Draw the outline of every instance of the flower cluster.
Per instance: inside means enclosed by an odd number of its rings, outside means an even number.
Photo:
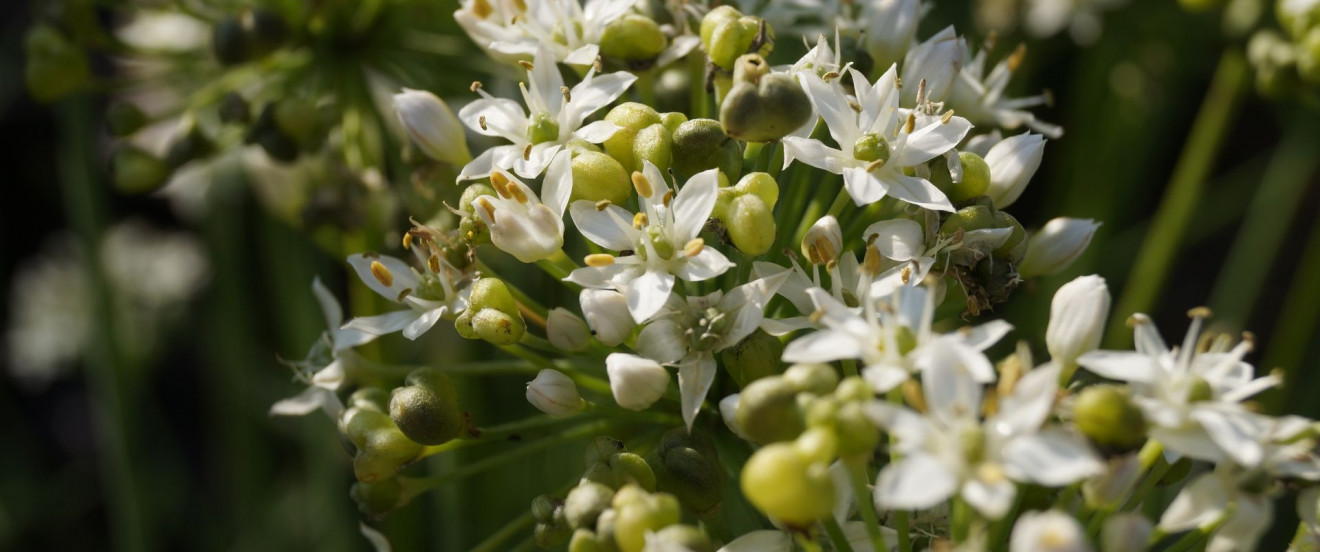
[[[1262,415],[1249,400],[1280,381],[1243,362],[1253,342],[1200,332],[1208,311],[1196,309],[1185,341],[1170,349],[1145,315],[1134,315],[1135,352],[1098,349],[1111,304],[1106,283],[1096,275],[1074,279],[1055,294],[1044,342],[1050,360],[1036,363],[1028,337],[1005,355],[1013,325],[989,316],[1027,279],[1060,273],[1084,252],[1099,224],[1061,217],[1030,233],[1010,212],[1040,166],[1047,140],[1063,133],[1031,112],[1047,95],[1008,99],[1004,92],[1026,53],[1023,47],[992,62],[991,45],[975,50],[951,27],[920,38],[917,1],[825,2],[827,8],[770,10],[765,18],[728,6],[600,0],[465,0],[454,16],[474,42],[519,78],[517,84],[475,82],[458,114],[431,92],[405,89],[393,98],[401,128],[432,165],[448,168],[460,193],[452,217],[418,218],[400,239],[411,261],[369,251],[347,258],[364,285],[401,309],[344,320],[334,296],[316,284],[330,328],[295,372],[308,390],[273,407],[276,415],[327,411],[350,443],[357,482],[351,493],[365,515],[379,517],[448,479],[399,475],[415,460],[511,434],[545,434],[543,443],[594,437],[580,482],[532,501],[536,543],[575,551],[912,550],[1131,550],[1208,539],[1210,550],[1250,549],[1270,519],[1274,496],[1320,479],[1312,421]],[[369,361],[354,349],[396,331],[412,341],[452,325],[457,336],[485,343],[515,359],[462,363],[442,358],[421,369]],[[512,372],[527,375],[526,400],[544,415],[487,428],[464,414],[452,376]],[[1315,494],[1302,493],[1303,539],[1315,539]],[[805,38],[806,53],[777,66],[784,35]],[[1155,486],[1178,486],[1167,505]],[[631,450],[601,434],[625,434]],[[760,516],[728,514],[749,504]],[[565,293],[546,291],[540,272]]]

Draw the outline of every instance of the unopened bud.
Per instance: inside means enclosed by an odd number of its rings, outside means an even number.
[[[746,463],[741,474],[741,487],[745,496],[755,507],[773,519],[793,527],[806,528],[832,513],[835,489],[826,463],[813,463],[793,443],[774,443],[757,450]]]
[[[582,410],[585,406],[585,402],[581,397],[574,382],[566,375],[554,369],[541,369],[535,379],[527,384],[526,396],[528,401],[538,409],[552,416],[564,416]]]
[[[601,34],[599,51],[601,56],[618,60],[631,64],[640,64],[654,60],[665,50],[667,40],[659,25],[651,18],[638,14],[626,14],[605,26]]]
[[[744,388],[755,380],[778,373],[782,365],[780,361],[784,348],[783,342],[758,328],[737,344],[720,352],[720,360],[725,370],[734,380],[740,388]]]
[[[797,405],[797,390],[783,378],[771,376],[759,379],[749,384],[740,395],[737,417],[739,426],[752,441],[764,444],[795,439],[805,428],[805,423]]]
[[[464,428],[464,418],[458,402],[457,391],[449,377],[436,369],[423,368],[409,374],[405,386],[397,388],[393,391],[389,406],[390,417],[403,433],[411,440],[426,445],[439,445],[459,436]]]
[[[684,181],[699,173],[712,168],[717,168],[730,180],[740,177],[743,160],[743,151],[739,142],[725,133],[719,121],[708,119],[692,119],[679,125],[672,135],[672,167],[678,179]]]
[[[804,257],[813,264],[823,265],[836,260],[843,247],[842,232],[837,219],[831,215],[826,215],[820,219],[809,228],[801,243],[801,250]]]
[[[463,127],[445,102],[430,92],[405,88],[402,92],[394,95],[393,102],[399,121],[408,135],[424,154],[433,159],[460,167],[467,164],[471,159]]]
[[[627,201],[632,191],[629,173],[622,164],[613,157],[601,152],[587,151],[576,154],[572,159],[573,188],[570,201],[585,200],[595,202],[605,200],[613,204],[620,205]]]
[[[1053,361],[1063,366],[1073,365],[1079,356],[1098,347],[1109,311],[1111,298],[1104,279],[1094,274],[1077,278],[1061,287],[1055,294],[1051,304],[1051,313],[1046,335],[1046,344]]]
[[[1061,217],[1052,220],[1030,237],[1023,260],[1018,266],[1019,273],[1025,278],[1057,274],[1067,268],[1086,250],[1100,224],[1088,219],[1080,219]]]
[[[568,310],[561,307],[558,307],[550,310],[547,316],[546,331],[548,340],[558,349],[571,352],[581,351],[587,347],[590,341],[590,330],[585,322]]]
[[[777,231],[777,226],[772,209],[758,197],[750,194],[736,197],[728,205],[721,219],[733,244],[744,253],[751,256],[763,254],[773,246]]]
[[[1042,512],[1029,512],[1022,515],[1014,525],[1010,539],[1009,548],[1010,552],[1091,552],[1091,546],[1080,523],[1072,516],[1060,511],[1051,510]]]
[[[631,335],[636,324],[628,308],[626,298],[621,292],[610,290],[584,289],[580,294],[580,304],[586,321],[598,341],[608,347],[617,346]]]
[[[1114,385],[1094,385],[1086,388],[1077,394],[1073,408],[1074,422],[1079,431],[1102,449],[1119,452],[1133,451],[1146,440],[1146,421],[1141,411],[1132,401],[1125,389]]]
[[[569,492],[564,502],[564,516],[570,527],[577,529],[584,528],[594,530],[598,516],[610,507],[615,494],[613,489],[601,484],[587,481],[580,484]]]
[[[631,410],[644,410],[661,398],[669,386],[670,374],[658,363],[649,359],[625,353],[611,353],[606,360],[606,367],[612,393],[618,405]]]
[[[1007,138],[992,146],[984,159],[989,168],[991,181],[987,193],[999,209],[1006,208],[1017,200],[1038,168],[1042,159],[1045,140],[1043,136],[1027,133]]]

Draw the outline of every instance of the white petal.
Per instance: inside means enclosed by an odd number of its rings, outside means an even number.
[[[681,394],[682,412],[685,422],[690,432],[694,420],[713,383],[717,370],[716,362],[710,353],[695,353],[683,359],[679,366],[678,380]]]
[[[1228,493],[1219,478],[1212,473],[1207,473],[1185,486],[1164,512],[1158,525],[1159,529],[1168,532],[1176,532],[1192,529],[1213,521],[1219,517],[1227,507]]]
[[[850,159],[841,151],[827,146],[816,140],[791,136],[787,136],[782,141],[784,148],[785,167],[795,159],[811,166],[837,174],[841,174],[845,167],[856,165],[855,161]]]
[[[914,130],[907,138],[897,158],[897,165],[903,167],[914,166],[928,161],[947,152],[955,147],[971,129],[971,123],[965,118],[954,116],[946,123],[936,122]]]
[[[271,406],[269,414],[273,416],[302,416],[323,408],[333,418],[337,419],[342,406],[334,393],[319,387],[311,386],[296,396],[280,400]]]
[[[923,388],[929,415],[936,419],[942,420],[950,426],[964,420],[977,418],[981,408],[982,386],[964,370],[959,368],[957,357],[945,347],[933,347],[928,355],[922,357]]]
[[[1016,385],[1008,397],[1001,397],[999,413],[993,418],[996,428],[1006,435],[1032,433],[1039,429],[1049,415],[1054,404],[1057,391],[1060,367],[1051,363],[1028,372]]]
[[[574,224],[582,234],[593,242],[605,248],[616,251],[630,250],[636,246],[625,227],[632,219],[632,215],[624,209],[612,204],[606,206],[604,210],[599,210],[594,202],[587,200],[580,200],[572,203],[568,209]]]
[[[575,126],[580,125],[585,118],[618,98],[636,81],[637,77],[629,73],[621,71],[603,75],[597,75],[588,81],[585,80],[574,87],[570,92],[571,100],[565,107],[569,114],[569,123]]]
[[[370,527],[361,521],[359,527],[360,532],[370,543],[374,552],[391,552],[391,547],[387,539],[384,534]]]
[[[875,497],[877,505],[884,509],[926,509],[936,505],[953,495],[957,485],[957,480],[954,475],[934,457],[923,454],[915,454],[885,467],[881,472],[875,486]]]
[[[352,319],[344,325],[345,329],[357,330],[369,334],[379,336],[401,331],[418,318],[422,314],[414,310],[408,309],[367,317],[360,317]]]
[[[857,205],[861,206],[870,204],[880,200],[888,193],[889,189],[888,183],[877,178],[863,167],[852,166],[843,168],[844,184],[846,190]]]
[[[882,179],[886,187],[888,195],[914,205],[932,210],[954,212],[953,206],[946,195],[925,178],[910,177],[895,171],[887,171]]]
[[[1051,428],[1036,434],[1021,435],[1009,441],[1003,451],[1007,471],[1014,479],[1052,487],[1062,487],[1088,477],[1100,474],[1105,468],[1086,443],[1077,436],[1057,428]]]
[[[1011,507],[1016,493],[1016,487],[1011,481],[1001,478],[987,482],[977,478],[971,478],[961,488],[961,495],[970,505],[987,518],[991,520],[997,520],[1003,517]]]
[[[1205,429],[1207,434],[1222,450],[1239,464],[1246,467],[1257,467],[1263,459],[1264,451],[1259,441],[1264,435],[1267,426],[1254,415],[1245,411],[1222,410],[1213,408],[1195,408],[1190,415]]]
[[[562,150],[554,158],[548,167],[541,191],[541,202],[554,213],[557,218],[562,218],[573,188],[573,176],[571,162],[572,155],[566,150]]]
[[[719,276],[735,265],[731,262],[720,252],[711,247],[704,247],[696,256],[688,258],[681,264],[676,272],[678,277],[685,281],[694,282],[702,281]]]
[[[901,367],[880,364],[876,364],[865,367],[860,374],[876,393],[886,393],[907,381],[910,377],[909,372]]]
[[[675,363],[687,354],[687,345],[684,339],[684,330],[675,319],[667,317],[659,317],[643,328],[636,339],[636,350],[643,356],[662,363]]]
[[[984,351],[996,343],[1011,331],[1014,327],[1009,323],[1002,320],[996,320],[973,327],[963,329],[958,332],[959,337],[970,347],[979,351]]]
[[[621,127],[611,122],[602,120],[594,122],[580,128],[572,134],[575,137],[593,143],[599,144],[607,140],[615,134]]]
[[[468,128],[477,133],[488,136],[503,137],[512,141],[525,140],[524,132],[528,123],[523,107],[515,101],[501,98],[482,98],[465,105],[459,112],[458,117]],[[485,123],[484,129],[481,122],[484,117]]]
[[[401,260],[389,256],[363,253],[349,256],[347,261],[364,284],[381,296],[396,303],[400,302],[402,296],[406,295],[405,290],[418,290],[419,282],[416,275],[408,264]],[[389,286],[372,272],[373,261],[383,266],[388,275]]]
[[[343,315],[341,306],[335,297],[317,276],[313,282],[313,292],[320,306],[325,319],[327,328],[333,330],[339,328],[342,324]]]
[[[860,346],[854,337],[846,333],[827,329],[806,335],[789,343],[783,354],[783,360],[790,363],[809,362],[829,362],[842,359],[857,358],[861,356]]]
[[[665,303],[673,289],[675,282],[675,278],[672,274],[649,270],[633,280],[625,292],[629,310],[636,322],[642,323],[656,314]]]
[[[435,323],[443,317],[447,310],[446,306],[441,308],[424,311],[412,322],[405,327],[402,332],[404,337],[410,340],[415,340],[420,336],[433,327]]]
[[[925,235],[920,224],[914,221],[906,219],[892,219],[874,223],[866,228],[862,235],[864,242],[875,246],[884,257],[899,261],[908,261],[920,256],[925,250]]]
[[[674,227],[669,234],[674,243],[674,247],[680,247],[697,236],[706,222],[716,202],[718,187],[718,169],[710,169],[693,176],[677,193],[671,204],[671,208],[674,218]]]
[[[1082,355],[1076,360],[1080,365],[1100,376],[1111,379],[1136,383],[1147,383],[1153,380],[1160,369],[1149,356],[1138,352],[1095,350]]]

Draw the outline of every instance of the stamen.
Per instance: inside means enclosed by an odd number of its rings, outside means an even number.
[[[594,71],[598,73],[603,72],[603,65],[601,57],[598,55],[593,62],[592,67]]]
[[[495,209],[492,203],[486,197],[478,198],[477,202],[487,213],[489,217],[493,218],[495,213]]]
[[[493,172],[490,176],[490,180],[493,187],[501,197],[506,198],[512,197],[510,193],[508,184],[509,180],[507,176],[500,172]]]
[[[955,114],[954,110],[951,109],[943,114],[941,118],[941,124],[947,124],[952,119]]]
[[[667,191],[662,200],[662,204],[666,207],[669,207],[675,195],[673,189]]]
[[[871,162],[866,165],[865,170],[868,172],[873,171],[878,168],[882,167],[886,161],[883,159],[877,159]]]
[[[1020,67],[1024,60],[1027,52],[1027,48],[1025,43],[1021,43],[1007,59],[1007,66],[1010,72],[1015,72]]]
[[[1207,307],[1201,306],[1189,310],[1187,314],[1190,317],[1194,319],[1197,318],[1208,318],[1212,316],[1211,310]]]
[[[907,133],[912,133],[915,127],[915,112],[910,113],[906,122],[905,127]]]
[[[689,258],[694,257],[701,253],[704,247],[704,240],[699,237],[691,240],[684,247],[684,255]]]
[[[607,254],[589,254],[584,259],[585,264],[590,267],[606,267],[614,264],[615,260],[614,256]]]
[[[374,277],[384,286],[389,287],[393,285],[393,277],[390,271],[381,263],[379,261],[373,260],[370,266],[370,269]]]
[[[432,273],[436,274],[440,274],[440,260],[438,255],[432,254],[428,259],[427,263],[429,268]]]
[[[402,240],[402,247],[406,250],[410,250],[412,241],[412,233],[404,233]]]
[[[480,81],[473,81],[470,86],[470,92],[476,92],[481,89],[482,89],[483,85]]]
[[[570,89],[566,86],[561,86],[560,90],[565,102],[567,103],[571,102],[571,93]]]
[[[653,189],[648,179],[640,172],[633,172],[631,178],[635,189],[640,197],[648,198],[653,194]]]
[[[528,197],[521,187],[513,186],[508,186],[508,190],[511,194],[513,199],[517,201],[521,204],[528,204]]]
[[[523,158],[526,162],[530,160],[530,154],[534,145],[530,144],[524,149]]]
[[[479,125],[483,131],[489,130],[488,129],[487,122],[486,123],[486,118],[483,114],[482,116],[479,116]]]
[[[603,211],[607,208],[612,204],[608,199],[604,199],[596,202],[595,207],[597,211]]]
[[[639,229],[644,226],[648,225],[649,221],[649,218],[645,212],[639,212],[634,215],[632,223],[632,227],[635,229]]]
[[[836,71],[830,71],[822,75],[822,80],[828,83],[832,79],[840,77],[840,74]]]
[[[822,319],[825,314],[823,310],[816,310],[811,313],[808,317],[809,322],[813,324],[818,323]]]
[[[904,284],[908,284],[912,275],[911,267],[906,265],[901,272],[901,280]]]
[[[534,66],[532,62],[524,60],[519,60],[518,63],[523,68],[528,71],[534,71]]]
[[[867,274],[876,275],[880,273],[881,255],[876,247],[872,246],[867,246],[862,267]]]
[[[404,288],[396,297],[396,302],[402,302],[405,298],[411,294],[413,290],[410,288]]]

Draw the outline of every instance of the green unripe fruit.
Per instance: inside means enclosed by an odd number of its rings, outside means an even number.
[[[779,187],[777,181],[770,174],[763,172],[754,172],[743,176],[733,188],[736,193],[753,195],[761,199],[768,207],[772,208],[776,205],[779,194]]]
[[[715,30],[726,23],[736,20],[744,15],[734,7],[727,5],[721,5],[709,11],[703,18],[700,25],[699,34],[703,48],[709,51],[712,38]]]
[[[604,153],[587,151],[575,155],[572,160],[573,188],[570,201],[585,200],[596,202],[606,200],[619,206],[627,201],[632,191],[629,172],[614,158]]]
[[[1114,385],[1094,385],[1084,389],[1077,395],[1073,408],[1074,423],[1080,432],[1103,449],[1119,452],[1135,450],[1144,443],[1146,436],[1146,422],[1143,414],[1132,402],[1126,391],[1122,388]]]
[[[500,279],[487,277],[476,280],[473,284],[468,307],[455,321],[455,328],[461,336],[470,339],[482,339],[497,345],[506,345],[516,343],[522,338],[526,328],[516,302],[505,284]]]
[[[739,142],[726,134],[719,122],[711,119],[694,119],[680,124],[672,135],[673,147],[672,153],[673,157],[672,167],[679,179],[685,181],[698,173],[713,168],[718,168],[730,181],[740,175],[742,163],[742,147]]]
[[[608,24],[602,32],[599,51],[601,56],[635,64],[652,61],[663,52],[667,44],[667,39],[657,23],[648,17],[638,14],[628,14]]]
[[[867,133],[856,140],[853,147],[853,155],[855,159],[868,162],[881,161],[887,162],[890,158],[891,153],[888,143],[881,137],[874,133]]]
[[[172,172],[167,163],[142,149],[134,146],[124,146],[115,153],[112,159],[112,167],[113,181],[117,190],[124,193],[137,194],[150,192],[159,188],[165,184]]]
[[[623,452],[612,455],[606,464],[610,469],[619,485],[635,485],[647,491],[654,491],[657,487],[657,478],[649,464],[639,455],[628,452]]]
[[[598,435],[586,449],[584,455],[584,463],[588,468],[595,464],[607,463],[612,456],[618,453],[627,451],[622,441],[608,437]]]
[[[360,482],[372,483],[393,477],[404,465],[416,459],[422,453],[422,446],[410,440],[398,430],[388,416],[377,411],[361,408],[351,408],[343,414],[343,425],[348,438],[358,448],[353,460],[355,475]]]
[[[996,228],[1011,228],[1011,233],[1004,243],[993,251],[993,255],[1014,264],[1020,262],[1025,254],[1027,245],[1025,230],[1015,217],[1003,211],[999,211],[994,216]]]
[[[864,411],[864,404],[860,402],[848,402],[841,405],[835,419],[835,429],[838,440],[838,453],[842,456],[865,455],[874,451],[879,445],[880,431],[871,421]]]
[[[571,529],[566,525],[562,523],[538,523],[534,529],[534,539],[538,547],[545,549],[549,549],[562,543],[569,538]]]
[[[660,115],[656,110],[647,105],[633,102],[629,102],[618,105],[605,115],[605,120],[621,127],[618,131],[602,144],[605,151],[626,169],[635,170],[641,163],[636,160],[633,148],[637,132],[652,125],[661,123]]]
[[[759,255],[766,252],[773,246],[777,232],[776,222],[771,208],[755,195],[743,195],[732,200],[727,207],[721,220],[724,224],[730,239],[739,250],[749,255]]]
[[[960,209],[949,216],[939,229],[939,233],[946,236],[955,234],[959,228],[965,232],[995,227],[994,213],[991,208],[983,205],[973,205]]]
[[[741,477],[741,487],[745,496],[758,509],[779,522],[797,528],[807,528],[818,520],[830,515],[833,507],[834,489],[826,464],[812,462],[792,443],[775,443],[766,446],[754,453],[744,466]]]
[[[644,167],[644,161],[649,161],[663,172],[667,171],[670,167],[672,158],[672,143],[670,131],[661,123],[657,123],[636,131],[632,145],[632,156],[634,165],[631,170],[640,172]]]
[[[570,540],[568,548],[569,552],[613,552],[615,548],[611,539],[608,547],[602,543],[602,541],[596,533],[586,529],[577,529],[573,534]]]
[[[350,496],[357,505],[360,512],[369,517],[378,518],[398,507],[402,496],[402,488],[397,478],[390,478],[374,483],[355,482],[350,488]]]
[[[844,379],[837,385],[834,391],[835,398],[841,401],[868,401],[874,398],[875,394],[873,388],[862,378],[858,376],[853,376]]]
[[[566,144],[567,149],[575,156],[588,152],[596,152],[598,153],[603,151],[600,146],[579,138],[571,138]]]
[[[822,428],[832,429],[836,423],[838,411],[842,402],[831,396],[822,396],[814,399],[804,410],[807,428],[824,427]]]
[[[722,475],[717,453],[713,444],[704,433],[688,433],[685,428],[677,428],[666,433],[657,452],[657,477],[658,489],[674,494],[685,507],[699,514],[713,513],[722,503]]]
[[[351,394],[347,402],[348,408],[362,408],[384,414],[388,414],[391,397],[390,393],[384,389],[372,387],[365,387],[357,390]]]
[[[435,369],[424,368],[412,372],[407,378],[408,385],[394,389],[389,407],[390,417],[401,431],[413,441],[427,445],[439,445],[458,437],[464,429],[464,417],[459,407],[457,390],[447,375]]]
[[[710,36],[707,52],[712,63],[726,71],[734,70],[735,65],[740,55],[748,54],[760,31],[762,21],[760,17],[744,15],[736,19],[726,21],[714,29]],[[756,53],[762,55],[768,55],[772,43],[768,41]],[[767,38],[772,38],[771,29],[767,26]]]
[[[687,116],[681,112],[669,112],[661,115],[661,123],[672,135],[682,123],[688,122]]]
[[[230,92],[224,96],[217,110],[221,121],[230,124],[245,124],[249,122],[251,115],[250,105],[243,96],[236,92]]]
[[[667,546],[675,547],[692,552],[714,552],[715,548],[706,534],[696,527],[688,525],[672,525],[662,529],[654,534],[654,540]]]
[[[837,457],[838,447],[838,438],[833,429],[821,427],[812,427],[804,431],[794,442],[799,451],[812,463],[820,463],[829,464]]]
[[[797,390],[781,377],[766,377],[755,381],[744,388],[739,401],[736,415],[739,425],[747,436],[755,442],[764,444],[791,440],[797,437],[805,428],[803,417],[797,406]]]
[[[459,203],[459,210],[465,214],[459,224],[460,237],[473,246],[490,243],[490,230],[481,218],[475,214],[473,203],[477,198],[484,195],[495,196],[497,192],[491,187],[483,183],[473,183],[463,190]]]
[[[986,161],[980,156],[971,152],[960,152],[959,157],[963,170],[962,180],[956,184],[949,197],[951,201],[966,201],[985,194],[989,188],[991,181],[990,169]]]
[[[168,149],[165,161],[170,167],[177,168],[191,161],[209,156],[215,151],[215,145],[199,128],[193,126],[175,139]]]
[[[665,527],[676,524],[680,521],[681,511],[678,500],[674,496],[664,493],[656,493],[642,498],[618,509],[614,523],[614,536],[620,552],[641,552],[645,546],[645,534],[650,531],[657,531]]]
[[[107,129],[112,136],[121,137],[127,136],[138,131],[149,122],[147,115],[135,105],[127,102],[116,102],[108,106],[105,117]]]
[[[725,97],[720,108],[720,121],[725,132],[732,137],[750,142],[767,142],[780,139],[808,123],[813,113],[810,102],[802,88],[792,76],[784,73],[770,73],[768,64],[760,55],[748,54],[738,59],[733,86]]]
[[[757,329],[737,344],[720,352],[720,359],[723,366],[740,388],[745,388],[753,381],[779,373],[784,344],[777,338]]]
[[[571,528],[578,529],[582,528],[594,529],[599,515],[610,507],[615,493],[612,489],[602,484],[591,482],[584,482],[571,490],[565,500],[563,508],[564,516]]]
[[[796,390],[802,392],[809,392],[818,395],[825,395],[834,391],[840,381],[838,375],[832,367],[826,364],[795,364],[787,369],[783,375],[784,381]]]

